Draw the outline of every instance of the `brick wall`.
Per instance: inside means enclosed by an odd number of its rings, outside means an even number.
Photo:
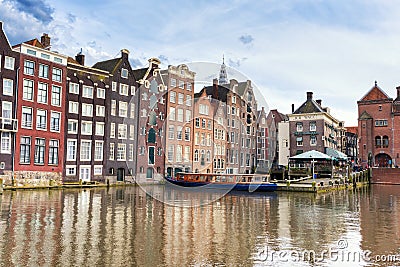
[[[371,183],[386,184],[399,184],[400,186],[400,168],[373,168],[372,170],[372,174]]]

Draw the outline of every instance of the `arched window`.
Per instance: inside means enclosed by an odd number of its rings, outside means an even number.
[[[157,98],[155,95],[151,95],[150,98],[150,103],[149,107],[150,109],[154,109],[156,108]]]
[[[148,143],[155,143],[156,141],[156,131],[152,128],[150,128],[148,134]]]
[[[387,148],[389,145],[389,140],[388,136],[384,135],[386,136],[383,136],[383,143],[382,144],[384,148]]]
[[[156,125],[156,120],[157,116],[155,111],[151,111],[149,114],[149,124],[152,125]]]
[[[375,139],[375,146],[377,147],[381,147],[382,145],[382,141],[381,136],[376,136]]]
[[[155,79],[154,78],[151,82],[150,87],[150,92],[154,93],[158,93],[158,85]]]

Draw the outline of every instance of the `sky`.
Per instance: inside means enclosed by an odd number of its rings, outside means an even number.
[[[313,91],[315,99],[322,99],[322,104],[329,107],[333,116],[350,126],[357,125],[357,103],[373,86],[375,81],[391,97],[396,98],[396,87],[400,85],[400,8],[396,1],[376,0],[332,0],[298,0],[294,1],[280,0],[243,0],[223,1],[217,0],[177,1],[87,0],[52,1],[42,0],[0,0],[0,19],[12,45],[41,36],[45,32],[52,36],[52,50],[72,56],[76,55],[81,49],[86,56],[87,65],[119,56],[122,48],[130,50],[130,60],[135,68],[146,67],[148,58],[157,57],[162,61],[162,67],[184,63],[207,62],[221,64],[223,54],[228,68],[228,78],[237,72],[250,79],[264,97],[270,109],[276,109],[283,113],[291,113],[291,103],[297,108],[306,100],[306,91]],[[210,76],[201,77],[197,77],[202,81]]]

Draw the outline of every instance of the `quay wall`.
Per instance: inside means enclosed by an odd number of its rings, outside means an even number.
[[[387,184],[400,185],[400,168],[372,168],[372,172],[371,183],[380,184]]]

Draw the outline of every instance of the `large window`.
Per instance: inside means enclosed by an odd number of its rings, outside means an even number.
[[[52,80],[54,81],[61,82],[62,78],[62,70],[57,68],[53,68],[52,75]]]
[[[38,89],[37,102],[40,103],[47,104],[48,84],[39,82],[38,85]]]
[[[175,108],[174,107],[170,107],[169,118],[169,120],[174,121],[175,119]]]
[[[31,107],[22,107],[22,118],[21,127],[24,128],[32,128],[32,123],[33,111]]]
[[[116,100],[111,100],[111,115],[114,116],[116,115]]]
[[[148,150],[149,154],[148,155],[148,164],[153,165],[155,162],[155,147],[149,147]]]
[[[104,117],[105,115],[105,106],[100,105],[96,105],[96,116],[99,116]]]
[[[109,154],[110,152],[109,156],[109,160],[114,160],[115,149],[115,145],[114,143],[110,143],[110,147]]]
[[[34,82],[31,80],[24,79],[23,84],[23,99],[26,100],[33,100],[33,90]]]
[[[119,101],[119,116],[122,117],[127,117],[128,108],[128,104],[127,102]]]
[[[40,64],[39,65],[39,77],[44,78],[46,78],[47,80],[49,72],[49,67],[48,65]]]
[[[83,103],[82,106],[82,116],[91,117],[93,116],[93,106],[94,105],[90,104]]]
[[[182,162],[182,147],[181,145],[177,145],[176,148],[176,162]]]
[[[310,137],[310,145],[315,146],[317,144],[317,140],[316,135],[315,137],[314,135]]]
[[[84,135],[92,135],[92,124],[94,124],[90,121],[82,121],[81,126],[81,134]]]
[[[52,111],[51,114],[50,127],[50,131],[60,132],[60,127],[61,113]]]
[[[168,131],[169,140],[170,139],[174,139],[174,133],[175,135],[174,126],[172,125],[170,125]]]
[[[174,145],[169,145],[168,147],[167,158],[169,162],[172,162],[174,158]]]
[[[69,85],[69,93],[74,94],[79,94],[79,84],[75,83],[72,83],[72,81]]]
[[[182,126],[177,126],[177,140],[182,140]]]
[[[93,91],[94,91],[93,87],[87,86],[83,86],[83,94],[82,92],[83,97],[88,98],[93,98]]]
[[[178,95],[178,104],[183,104],[184,100],[184,94],[180,93]]]
[[[170,101],[171,103],[175,103],[176,101],[176,92],[171,91],[170,94]]]
[[[209,107],[208,105],[200,104],[199,107],[199,113],[204,115],[208,115],[209,113]]]
[[[121,161],[126,160],[126,144],[118,143],[117,152],[117,160]]]
[[[106,90],[102,88],[97,88],[97,98],[105,99]]]
[[[15,66],[15,58],[7,56],[5,56],[4,68],[6,69],[13,70],[14,70]],[[1,55],[0,58],[1,60]]]
[[[25,60],[24,63],[24,74],[30,75],[34,75],[34,73],[35,63],[31,61]]]
[[[47,128],[47,112],[48,111],[39,109],[37,110],[36,123],[36,128],[42,130],[46,130]]]
[[[94,160],[97,161],[102,161],[103,159],[103,141],[95,141],[95,153]]]
[[[3,95],[5,95],[12,96],[13,94],[13,80],[4,78],[3,81]]]
[[[52,165],[58,165],[58,161],[59,147],[59,141],[57,140],[50,140],[49,145],[49,164]]]
[[[185,141],[190,141],[190,132],[191,132],[189,127],[186,127],[185,130]]]
[[[118,139],[126,139],[127,137],[127,124],[118,124]]]
[[[44,164],[45,148],[45,139],[41,138],[36,138],[35,143],[35,152],[34,163],[37,164]]]
[[[96,122],[96,125],[95,134],[99,136],[104,136],[105,128],[105,123],[101,122]]]
[[[183,122],[183,119],[184,113],[183,109],[178,109],[177,112],[177,121],[182,122]]]
[[[1,153],[8,154],[12,153],[11,152],[11,136],[10,132],[2,132],[1,135]]]
[[[78,130],[78,120],[74,120],[70,119],[68,121],[67,131],[68,129],[68,134],[77,134]]]
[[[90,161],[91,159],[91,141],[89,140],[81,140],[80,155],[80,160],[83,161]]]
[[[69,101],[69,104],[68,109],[69,113],[76,114],[78,114],[79,108],[79,103],[77,102]]]
[[[120,84],[120,95],[123,95],[128,96],[129,92],[129,86],[125,84]]]
[[[31,137],[21,137],[20,144],[20,163],[25,164],[29,164],[30,162],[31,141]]]
[[[59,86],[54,86],[53,84],[52,88],[51,103],[51,104],[55,106],[60,106],[61,104],[61,87]]]
[[[148,132],[148,143],[155,143],[156,141],[156,131],[152,128],[150,128]]]
[[[70,161],[74,161],[76,160],[77,144],[77,140],[69,139],[67,141],[67,160]]]

